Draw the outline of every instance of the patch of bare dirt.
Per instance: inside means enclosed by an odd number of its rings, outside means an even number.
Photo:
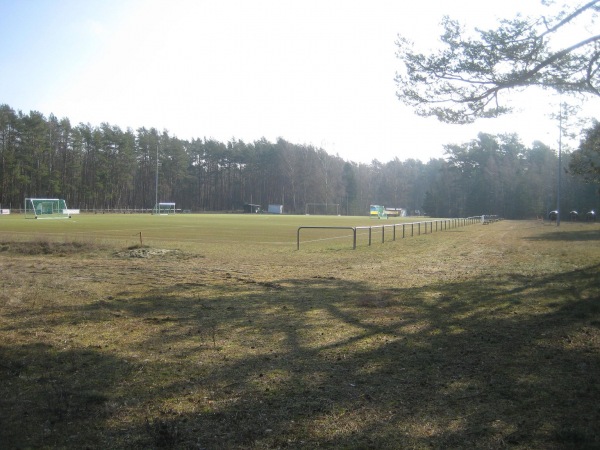
[[[129,249],[125,251],[115,253],[117,257],[128,258],[141,258],[164,257],[180,257],[184,255],[180,250],[174,249],[143,248],[136,248],[134,249]]]

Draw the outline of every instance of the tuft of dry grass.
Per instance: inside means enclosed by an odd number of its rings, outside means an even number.
[[[90,253],[96,251],[104,250],[107,247],[91,241],[75,240],[71,240],[63,242],[57,242],[47,238],[39,238],[31,241],[6,241],[0,242],[0,254],[9,255],[70,255],[84,253]]]
[[[244,245],[243,241],[194,246],[173,242],[169,253],[153,252],[151,257],[130,257],[131,250],[93,246],[47,253],[27,250],[40,244],[6,240],[0,261],[0,442],[7,448],[410,448],[595,448],[600,446],[600,255],[600,226],[588,224],[563,224],[560,230],[533,222],[504,221],[484,227],[475,226],[352,250],[333,248],[327,243],[297,252],[293,247]]]

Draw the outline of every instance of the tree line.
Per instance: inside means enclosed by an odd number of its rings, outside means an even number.
[[[26,197],[64,198],[71,209],[102,210],[151,209],[157,200],[175,202],[178,209],[194,211],[241,211],[245,204],[283,204],[285,213],[304,214],[310,205],[320,205],[308,212],[327,212],[322,205],[337,205],[336,213],[351,215],[366,215],[372,203],[437,217],[463,217],[482,214],[496,214],[506,218],[527,218],[544,215],[556,207],[558,164],[556,151],[540,142],[525,147],[516,135],[497,135],[481,134],[470,142],[445,146],[446,158],[432,159],[426,163],[413,159],[382,162],[375,160],[368,164],[349,161],[313,146],[293,144],[281,138],[274,142],[262,139],[250,143],[233,139],[227,142],[204,138],[184,140],[153,128],[123,129],[106,123],[96,126],[82,123],[74,127],[67,118],[47,117],[36,111],[25,114],[6,105],[0,105],[0,203],[4,208],[20,209]],[[572,154],[564,151],[562,161],[561,211],[598,209],[597,186],[573,175],[568,169]]]

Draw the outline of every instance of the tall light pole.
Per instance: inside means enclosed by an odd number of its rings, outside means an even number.
[[[559,124],[559,132],[558,155],[558,167],[557,190],[557,217],[556,222],[558,228],[560,225],[560,212],[561,214],[560,205],[561,181],[561,165],[562,143],[562,127],[563,109],[563,105],[560,101]]]
[[[156,168],[155,189],[155,207],[153,208],[158,208],[158,182],[159,162],[159,158],[158,160],[159,154],[159,147],[158,142],[157,140],[156,149]]]

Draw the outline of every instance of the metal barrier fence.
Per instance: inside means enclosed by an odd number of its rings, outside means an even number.
[[[357,241],[357,231],[362,230],[368,230],[368,245],[372,245],[372,238],[373,230],[381,230],[381,243],[385,243],[386,235],[386,229],[391,230],[392,236],[392,241],[395,241],[401,230],[401,238],[406,238],[409,232],[411,237],[415,235],[415,230],[417,235],[426,234],[478,223],[487,223],[486,219],[491,216],[476,216],[465,218],[442,219],[409,223],[400,223],[385,225],[361,226],[352,227],[350,226],[345,227],[339,226],[302,226],[297,229],[297,250],[300,250],[300,234],[301,230],[310,229],[339,229],[352,230],[352,241],[353,249],[356,249]]]

